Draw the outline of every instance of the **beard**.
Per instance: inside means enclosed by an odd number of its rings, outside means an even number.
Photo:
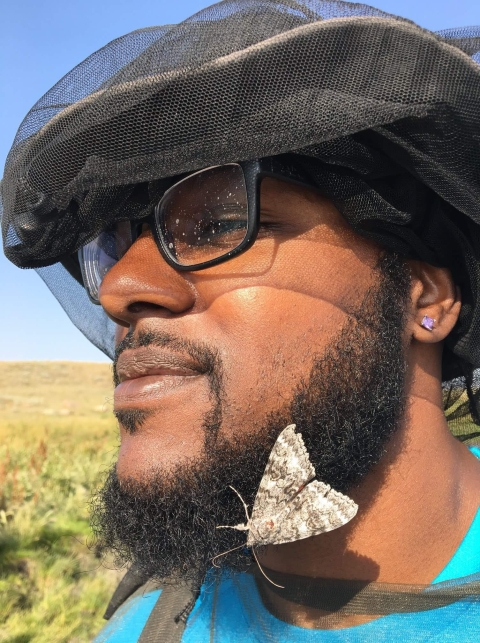
[[[404,337],[405,319],[410,290],[410,273],[405,264],[394,254],[386,252],[377,265],[379,283],[368,291],[361,306],[354,312],[321,356],[315,359],[308,377],[298,382],[289,402],[267,417],[262,427],[253,434],[225,439],[221,430],[223,390],[221,364],[214,352],[205,348],[204,357],[211,370],[212,409],[204,419],[205,447],[201,457],[182,464],[169,472],[155,471],[147,481],[118,478],[115,467],[109,472],[105,484],[92,501],[92,524],[99,549],[112,551],[118,565],[134,563],[139,571],[149,577],[200,583],[212,565],[212,558],[245,542],[245,533],[227,529],[217,529],[217,525],[234,525],[245,521],[243,506],[229,487],[237,489],[251,508],[271,450],[279,434],[287,424],[295,423],[303,438],[318,479],[345,493],[359,484],[384,455],[388,441],[399,426],[405,411],[405,375],[406,371]],[[252,562],[250,550],[240,548],[216,561],[235,571],[246,570]],[[150,335],[138,341],[165,344],[167,339]],[[196,359],[202,352],[202,347],[196,346]]]

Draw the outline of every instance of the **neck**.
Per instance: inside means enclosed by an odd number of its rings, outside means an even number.
[[[480,464],[464,445],[451,436],[443,413],[440,380],[440,358],[433,360],[431,354],[415,359],[409,374],[407,392],[407,412],[401,427],[389,442],[385,456],[356,489],[351,490],[350,495],[359,505],[358,515],[350,523],[335,531],[287,544],[267,547],[260,562],[268,568],[287,573],[316,577],[365,580],[391,583],[428,584],[437,576],[456,551],[471,523],[479,506]]]

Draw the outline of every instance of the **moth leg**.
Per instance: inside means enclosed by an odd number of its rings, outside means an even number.
[[[245,546],[246,545],[242,544],[241,545],[226,551],[213,557],[211,561],[214,567],[215,567],[219,568],[220,566],[215,563],[216,559],[217,559],[227,554],[240,548]]]
[[[254,545],[252,545],[252,552],[254,557],[263,576],[273,585],[279,588],[285,589],[284,588],[286,587],[277,584],[269,578],[263,570],[263,569],[258,559],[257,554],[256,554]]]
[[[248,524],[247,525],[243,524],[239,524],[235,526],[222,525],[218,526],[216,526],[216,529],[223,528],[228,528],[243,531],[245,531],[249,529]]]

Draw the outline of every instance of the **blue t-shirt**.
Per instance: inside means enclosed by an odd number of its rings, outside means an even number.
[[[461,601],[429,611],[387,615],[361,625],[335,630],[311,630],[288,624],[276,618],[263,606],[254,578],[251,574],[239,574],[234,576],[228,575],[216,585],[205,583],[187,622],[181,641],[185,643],[204,643],[211,641],[212,619],[214,613],[215,631],[221,633],[218,643],[259,643],[269,640],[280,643],[385,643],[461,643],[480,641],[480,606],[477,602]],[[125,602],[95,639],[94,643],[136,643],[162,590],[156,590],[136,596]],[[467,533],[453,557],[433,582],[435,584],[466,577],[480,581],[480,508]],[[480,448],[474,446],[471,451],[480,459]]]

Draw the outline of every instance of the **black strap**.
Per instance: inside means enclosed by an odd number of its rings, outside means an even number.
[[[165,584],[151,580],[133,565],[124,576],[114,593],[109,603],[104,616],[107,620],[111,618],[118,608],[134,595],[143,594],[159,589],[163,590],[160,595],[152,610],[139,639],[137,643],[180,643],[187,619],[191,612],[200,591],[192,586],[183,585]]]
[[[137,643],[180,643],[185,627],[186,621],[195,603],[198,593],[185,585],[179,586],[174,586],[168,585],[163,587],[160,595],[147,621],[139,639]]]
[[[414,585],[322,578],[312,578],[287,574],[264,568],[265,572],[277,585],[266,582],[257,569],[253,570],[261,596],[270,611],[278,616],[278,609],[268,596],[273,593],[293,603],[339,614],[354,614],[381,615],[418,612],[440,608],[459,601],[480,603],[480,581],[477,574],[464,578],[462,582],[446,581],[442,583],[430,585]]]
[[[104,615],[105,620],[109,620],[120,606],[138,590],[143,585],[148,581],[148,576],[139,571],[134,565],[127,572],[117,587],[108,605]]]

